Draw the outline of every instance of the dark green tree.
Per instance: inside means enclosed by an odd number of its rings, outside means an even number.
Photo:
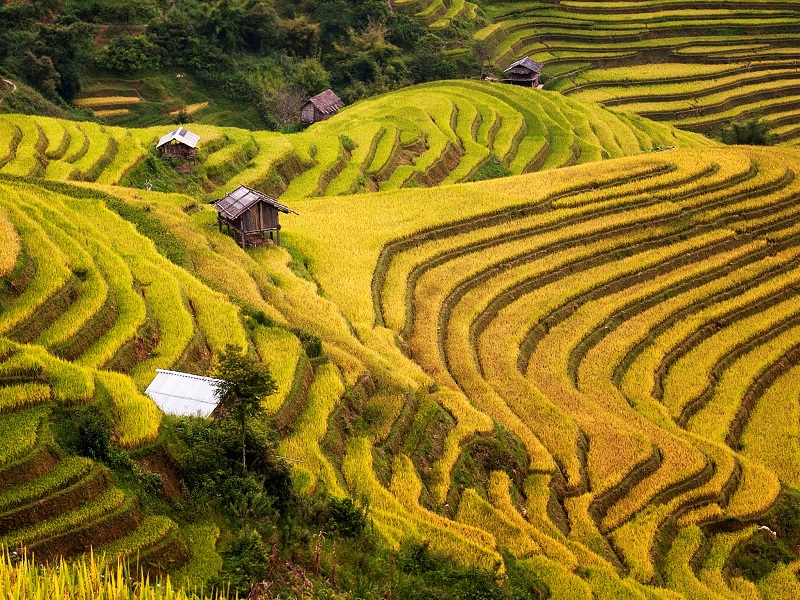
[[[754,117],[742,123],[733,123],[722,131],[722,139],[724,143],[731,145],[757,145],[764,146],[769,145],[773,142],[770,122],[765,120],[761,117]]]
[[[259,415],[262,410],[262,401],[277,391],[277,386],[267,366],[248,356],[237,347],[229,344],[214,371],[214,376],[223,381],[218,386],[216,394],[220,403],[217,410],[222,417],[235,421],[241,429],[242,453],[242,464],[246,470],[246,441],[247,421]]]

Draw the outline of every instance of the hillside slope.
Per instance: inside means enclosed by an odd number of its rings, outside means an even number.
[[[195,170],[203,188],[217,198],[242,183],[260,188],[289,200],[325,195],[436,185],[554,168],[591,161],[637,154],[669,146],[692,147],[713,144],[705,138],[623,113],[616,113],[591,104],[573,101],[558,94],[478,82],[456,81],[415,86],[347,107],[338,116],[292,135],[189,124],[189,128],[201,136],[202,161]],[[160,178],[164,171],[151,171],[146,156],[167,128],[129,129],[14,115],[0,117],[0,173],[68,181],[90,181],[105,184],[135,184],[140,188],[150,178],[156,190],[170,190],[171,181]]]
[[[715,136],[729,122],[762,115],[772,122],[779,142],[794,144],[800,137],[798,98],[800,82],[797,66],[800,25],[797,2],[773,2],[660,0],[603,2],[576,0],[558,2],[549,0],[537,2],[492,1],[483,7],[494,23],[478,31],[474,37],[499,71],[526,54],[543,63],[549,89],[561,90],[572,98],[593,101],[690,130]],[[415,7],[436,3],[418,0]]]
[[[282,438],[281,454],[292,459],[301,490],[366,495],[377,530],[391,546],[413,537],[465,563],[490,567],[509,553],[557,598],[721,596],[779,597],[791,570],[754,585],[723,570],[734,547],[755,535],[754,523],[774,505],[782,483],[798,485],[797,421],[781,415],[800,413],[796,394],[798,309],[795,293],[800,235],[797,181],[800,155],[788,150],[701,148],[640,155],[489,182],[304,200],[282,230],[296,261],[283,248],[269,247],[244,252],[213,226],[215,211],[189,197],[108,186],[2,179],[0,189],[5,244],[3,312],[4,362],[10,418],[26,419],[27,453],[36,447],[37,409],[51,402],[109,402],[119,412],[117,437],[134,445],[151,443],[153,424],[125,418],[148,404],[138,393],[156,367],[200,370],[228,342],[249,344],[276,374],[280,392],[269,403]],[[319,336],[326,359],[309,361],[300,350],[299,329]],[[42,381],[16,367],[21,350],[46,365],[53,378]],[[85,377],[57,392],[56,366]],[[715,550],[706,560],[696,549],[709,543]],[[263,311],[265,324],[245,317]],[[94,369],[120,370],[117,377]],[[300,276],[307,267],[315,282]]]

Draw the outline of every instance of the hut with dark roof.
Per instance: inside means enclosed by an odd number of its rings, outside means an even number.
[[[540,62],[534,61],[527,56],[511,64],[511,65],[504,70],[505,77],[501,82],[528,87],[539,87],[539,76],[543,66]]]
[[[164,156],[181,159],[189,159],[193,160],[197,158],[197,145],[200,139],[199,135],[193,133],[182,127],[178,127],[177,129],[161,137],[156,147]]]
[[[236,242],[244,249],[266,245],[269,239],[280,245],[280,231],[281,227],[278,219],[279,213],[297,213],[266,194],[243,185],[240,186],[222,198],[215,202],[214,206],[218,212],[218,224],[220,232],[225,224],[228,233],[233,235]]]
[[[309,99],[301,108],[301,123],[305,124],[309,124],[325,120],[336,114],[340,108],[344,107],[342,100],[330,89],[329,89]]]

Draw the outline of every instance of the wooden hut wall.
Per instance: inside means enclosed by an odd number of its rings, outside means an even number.
[[[245,233],[259,232],[265,230],[276,230],[278,227],[278,210],[274,207],[270,206],[263,202],[259,202],[236,219],[230,223],[233,227]]]
[[[309,102],[302,107],[301,116],[301,120],[304,122],[314,122],[316,119],[316,114],[319,112],[313,104]]]

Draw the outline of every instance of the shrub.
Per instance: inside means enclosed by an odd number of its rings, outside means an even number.
[[[366,526],[366,509],[356,506],[350,498],[339,499],[332,498],[328,501],[332,524],[335,531],[345,538],[353,539],[361,535]]]
[[[765,120],[761,117],[754,117],[742,123],[733,123],[727,127],[722,132],[722,139],[724,143],[731,145],[759,145],[761,146],[772,145],[774,136],[771,132],[772,127],[770,122]]]
[[[315,335],[299,329],[293,329],[292,331],[300,340],[306,354],[309,359],[317,358],[322,355],[322,344],[320,339]]]
[[[106,461],[111,455],[111,434],[112,428],[110,420],[105,414],[94,407],[79,411],[77,423],[77,433],[76,448],[79,454],[100,461]]]

